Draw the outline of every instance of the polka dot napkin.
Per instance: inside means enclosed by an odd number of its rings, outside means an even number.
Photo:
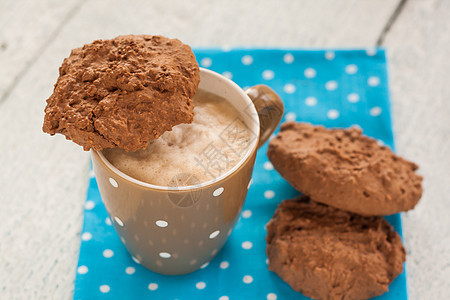
[[[225,246],[210,263],[194,273],[180,276],[165,276],[154,273],[137,264],[127,252],[113,228],[101,200],[95,179],[92,173],[85,207],[84,224],[81,236],[81,248],[75,284],[74,299],[217,299],[224,300],[247,299],[308,299],[293,290],[276,275],[267,269],[267,258],[265,252],[265,225],[272,216],[280,200],[294,197],[298,193],[278,175],[266,157],[267,144],[258,152],[251,186],[239,221]],[[383,49],[325,51],[279,50],[225,50],[201,49],[194,51],[201,66],[216,71],[233,80],[244,89],[253,85],[263,83],[273,88],[284,100],[286,111],[283,121],[288,120],[304,121],[331,127],[359,126],[368,135],[391,147],[393,144],[385,53]],[[404,272],[390,285],[390,291],[377,299],[406,299],[406,277]],[[401,233],[400,215],[394,215],[386,218]]]

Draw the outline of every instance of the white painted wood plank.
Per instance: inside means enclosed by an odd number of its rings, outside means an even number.
[[[412,299],[450,299],[449,279],[450,275],[450,219],[448,215],[450,211],[450,158],[450,86],[448,82],[450,78],[450,62],[449,58],[450,44],[450,1],[440,0],[410,0],[406,4],[398,19],[387,36],[385,43],[390,61],[392,99],[394,116],[394,129],[399,153],[417,162],[420,166],[420,171],[424,176],[424,195],[417,207],[404,215],[404,236],[407,252],[408,288]]]
[[[40,299],[44,298],[65,299],[70,297],[73,286],[79,243],[78,235],[82,224],[82,203],[86,194],[88,169],[89,165],[88,154],[72,143],[66,142],[63,137],[52,138],[41,131],[45,97],[52,91],[52,82],[56,75],[59,62],[53,62],[50,53],[37,60],[34,71],[28,73],[11,95],[11,99],[0,106],[0,198],[0,299]]]
[[[74,9],[81,3],[79,0],[48,0],[42,1],[24,0],[18,1],[12,0],[2,0],[0,3],[0,101],[4,94],[9,89],[22,73],[25,68],[38,56],[48,42]]]
[[[77,17],[65,31],[65,41],[77,46],[82,42],[89,42],[100,37],[110,38],[121,34],[136,33],[159,34],[177,38],[194,46],[228,45],[237,46],[321,47],[352,47],[373,45],[389,17],[399,1],[385,0],[378,1],[360,0],[333,1],[327,0],[315,0],[297,1],[293,0],[275,1],[243,1],[239,0],[217,1],[196,0],[192,1],[132,1],[111,3],[107,0],[99,0],[83,7]]]

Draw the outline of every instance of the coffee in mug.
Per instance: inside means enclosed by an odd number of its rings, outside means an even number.
[[[183,186],[199,184],[219,177],[235,166],[242,158],[248,149],[252,139],[256,138],[242,120],[238,111],[228,100],[216,94],[199,89],[193,99],[194,105],[194,121],[190,124],[181,124],[174,127],[155,140],[151,141],[146,149],[130,152],[117,148],[103,150],[103,154],[110,163],[127,175],[144,182],[159,186]]]

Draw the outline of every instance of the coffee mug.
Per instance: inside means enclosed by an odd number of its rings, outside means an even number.
[[[157,186],[137,180],[120,171],[109,162],[101,152],[91,150],[93,167],[101,196],[116,231],[125,246],[136,262],[157,273],[172,275],[191,273],[211,261],[224,245],[238,219],[249,188],[257,150],[271,135],[281,120],[284,110],[283,103],[276,93],[267,86],[259,85],[250,88],[245,92],[234,82],[215,72],[201,68],[199,89],[216,94],[228,100],[240,113],[239,120],[245,124],[252,137],[244,147],[240,146],[240,151],[245,151],[243,157],[231,170],[212,180],[194,185],[182,186]],[[233,124],[229,124],[221,136],[229,147],[233,147]]]

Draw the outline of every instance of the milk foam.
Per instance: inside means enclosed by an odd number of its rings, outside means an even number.
[[[121,149],[107,149],[102,152],[111,163],[125,174],[142,181],[159,186],[183,186],[196,184],[214,179],[225,173],[236,165],[246,153],[252,141],[255,137],[239,117],[240,113],[224,98],[205,91],[199,90],[193,99],[194,103],[194,119],[192,124],[181,124],[173,127],[172,131],[165,132],[160,138],[152,141],[146,149],[133,152],[127,152]]]

